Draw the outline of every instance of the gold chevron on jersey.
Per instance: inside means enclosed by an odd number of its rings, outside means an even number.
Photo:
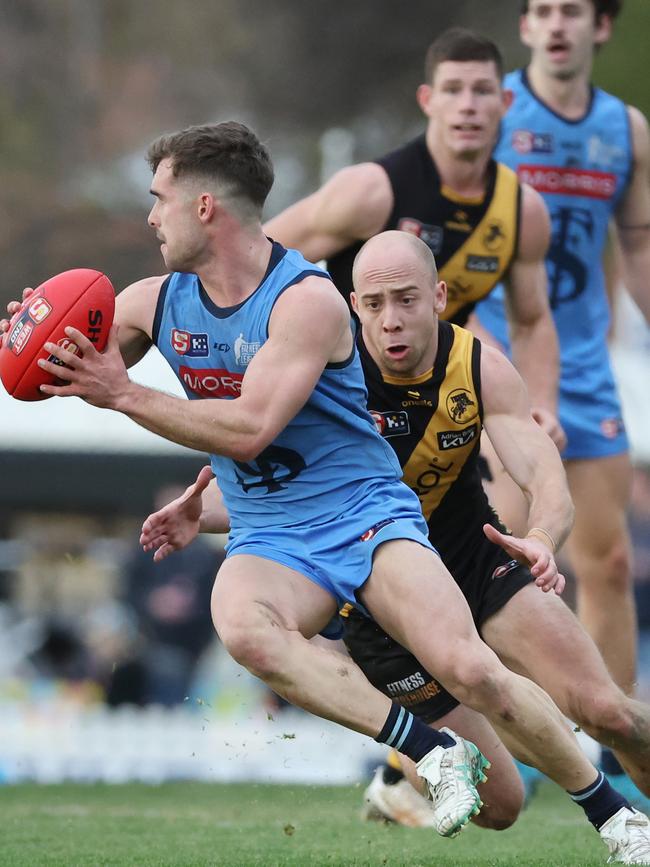
[[[437,396],[430,418],[403,467],[403,480],[419,496],[424,516],[428,520],[459,476],[470,456],[476,451],[480,436],[482,421],[482,409],[478,391],[478,374],[479,357],[478,344],[470,332],[458,326],[440,322],[439,335],[443,334],[445,329],[452,329],[451,340],[445,362],[444,353],[438,352],[434,378],[437,383]],[[444,373],[437,367],[445,363]]]
[[[502,278],[510,265],[516,250],[519,216],[519,185],[516,174],[504,164],[496,163],[497,172],[493,194],[485,213],[468,238],[439,269],[439,278],[447,283],[448,291],[447,307],[441,317],[448,321],[463,308],[478,301],[487,295]]]

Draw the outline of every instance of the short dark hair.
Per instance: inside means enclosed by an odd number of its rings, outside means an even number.
[[[231,196],[245,198],[261,210],[274,181],[274,171],[268,151],[251,130],[243,124],[230,121],[216,124],[192,126],[174,133],[162,135],[151,144],[147,153],[147,160],[154,174],[162,160],[171,159],[173,177],[188,176],[208,177],[226,185]]]
[[[464,62],[475,61],[494,61],[499,79],[503,76],[503,60],[500,50],[494,42],[468,29],[460,27],[452,27],[445,31],[430,45],[425,58],[425,82],[432,82],[437,67],[441,62],[450,61]]]
[[[594,7],[597,21],[602,15],[606,15],[614,20],[622,10],[623,0],[591,0]],[[521,15],[527,14],[529,10],[529,0],[522,0],[521,7]]]

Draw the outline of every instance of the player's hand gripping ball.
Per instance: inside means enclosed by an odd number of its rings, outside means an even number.
[[[56,275],[43,283],[29,295],[12,319],[0,352],[0,379],[8,393],[16,399],[27,401],[42,400],[50,396],[38,391],[42,384],[63,384],[65,366],[43,349],[43,344],[49,341],[65,347],[69,351],[76,353],[78,348],[65,334],[64,328],[71,326],[85,334],[99,352],[105,347],[114,315],[115,293],[111,282],[103,273],[89,269],[73,269]],[[57,378],[39,368],[38,361],[42,357],[62,367],[62,378]]]

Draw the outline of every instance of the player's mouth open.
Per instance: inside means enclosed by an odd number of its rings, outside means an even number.
[[[386,352],[391,358],[396,359],[402,358],[408,353],[409,347],[406,345],[401,344],[397,345],[386,347]]]
[[[567,42],[556,41],[551,43],[547,46],[547,50],[550,55],[556,57],[560,57],[565,56],[570,51],[570,46]]]

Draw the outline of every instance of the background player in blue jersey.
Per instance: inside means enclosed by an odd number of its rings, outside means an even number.
[[[509,96],[501,87],[502,61],[498,47],[491,41],[462,27],[445,31],[430,47],[425,64],[425,82],[417,90],[417,101],[428,122],[424,134],[377,161],[350,166],[335,174],[322,188],[266,223],[268,233],[286,245],[300,249],[309,260],[326,259],[334,282],[347,299],[352,288],[352,263],[361,243],[383,230],[398,228],[416,234],[430,246],[449,289],[448,309],[442,316],[463,325],[477,300],[489,292],[503,276],[508,288],[508,319],[513,332],[514,362],[527,384],[537,419],[560,446],[565,441],[556,419],[557,367],[554,356],[557,339],[548,307],[543,261],[549,240],[548,216],[540,196],[525,183],[508,195],[502,191],[511,173],[491,158],[499,124],[509,104]]]
[[[563,455],[576,512],[575,526],[566,546],[578,583],[578,615],[598,645],[618,685],[632,693],[635,679],[636,621],[630,563],[631,553],[625,517],[631,478],[627,441],[607,349],[609,317],[602,262],[610,219],[616,222],[622,252],[625,284],[650,322],[650,213],[648,124],[640,112],[590,84],[594,52],[610,38],[614,19],[622,4],[616,0],[532,0],[523,4],[520,25],[521,40],[532,50],[528,68],[508,74],[504,84],[513,94],[512,104],[504,120],[496,155],[543,195],[551,216],[553,238],[547,261],[550,301],[561,345],[560,419],[569,440]],[[507,327],[502,304],[495,291],[478,309],[479,320],[501,343],[507,343]],[[498,497],[497,506],[506,523],[517,527],[517,508]],[[612,772],[621,771],[606,753],[603,766]],[[508,482],[495,466],[494,471],[497,487]]]
[[[93,405],[116,410],[167,439],[210,453],[233,522],[225,559],[214,586],[212,614],[220,636],[229,653],[288,701],[400,749],[418,764],[418,773],[428,781],[437,814],[436,830],[449,837],[457,832],[481,806],[476,788],[486,763],[474,744],[430,728],[372,686],[357,666],[341,655],[310,644],[308,639],[326,628],[344,601],[363,605],[392,636],[413,651],[457,698],[488,717],[504,739],[516,744],[521,757],[540,768],[570,792],[590,793],[599,777],[547,695],[533,683],[507,670],[479,637],[462,594],[430,545],[417,497],[399,480],[400,468],[365,407],[365,388],[347,305],[325,274],[266,238],[259,219],[274,176],[269,155],[251,131],[238,123],[224,123],[186,129],[155,141],[149,151],[155,201],[149,217],[170,275],[142,280],[120,293],[109,345],[101,355],[77,329],[66,329],[80,355],[46,343],[47,350],[68,366],[65,385],[41,387],[45,394],[80,397]],[[125,365],[140,358],[155,340],[193,400],[166,395],[131,381]],[[626,803],[611,788],[599,787],[601,801],[612,816]],[[553,581],[558,572],[549,561],[538,576]],[[61,367],[44,360],[42,368],[57,375]]]

